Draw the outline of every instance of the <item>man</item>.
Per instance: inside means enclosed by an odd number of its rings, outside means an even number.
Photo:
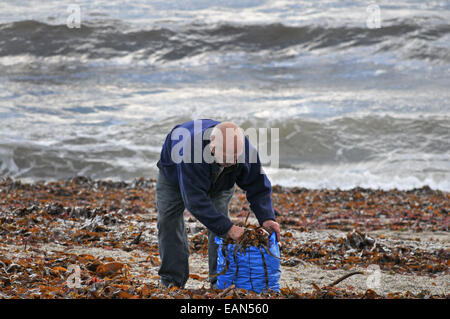
[[[259,156],[237,125],[230,122],[221,123],[210,119],[203,119],[188,122],[175,126],[165,139],[157,165],[159,169],[156,189],[158,217],[158,238],[161,263],[159,273],[162,284],[168,287],[175,286],[184,287],[189,277],[189,247],[183,215],[185,207],[208,229],[208,244],[209,278],[212,287],[215,287],[217,267],[217,246],[214,239],[216,235],[223,237],[228,236],[237,241],[245,229],[232,223],[228,217],[228,206],[233,194],[235,183],[244,190],[248,201],[260,224],[269,232],[276,232],[279,241],[281,229],[275,219],[271,198],[271,184],[261,168]]]

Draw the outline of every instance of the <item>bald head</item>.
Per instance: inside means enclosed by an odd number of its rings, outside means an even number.
[[[245,143],[244,135],[242,130],[239,126],[234,123],[230,122],[222,122],[215,126],[212,131],[210,138],[211,142],[210,144],[211,152],[213,153],[217,163],[226,167],[233,165],[237,162],[237,158],[242,154],[244,149]]]

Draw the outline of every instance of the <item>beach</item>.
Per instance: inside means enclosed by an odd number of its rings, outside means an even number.
[[[0,2],[0,298],[420,298],[449,298],[450,118],[450,2],[446,0],[425,1],[411,0],[382,1],[234,0],[221,1],[95,0],[18,0]],[[190,245],[190,277],[184,289],[160,287],[155,182],[163,143],[174,127],[199,118],[233,122],[241,127],[257,149],[263,169],[272,185],[273,208],[281,226],[280,291],[258,295],[237,289],[221,292],[209,289],[206,228],[185,210],[185,219]],[[258,223],[241,189],[236,189],[229,208],[232,221],[241,223],[249,213],[251,224]]]
[[[448,298],[450,239],[448,230],[449,224],[450,193],[424,187],[407,191],[354,188],[350,190],[309,189],[292,187],[273,186],[272,198],[277,220],[281,224],[280,259],[281,269],[280,292],[257,294],[234,289],[222,295],[220,290],[211,290],[207,278],[207,231],[186,209],[185,219],[190,245],[190,277],[184,289],[160,287],[158,272],[159,260],[156,223],[155,180],[142,178],[129,182],[96,180],[80,176],[67,180],[27,183],[7,178],[0,181],[0,269],[0,298],[427,298]],[[230,218],[236,222],[243,221],[250,209],[242,190],[237,188],[229,206]],[[364,272],[352,276],[335,285],[330,286],[337,278],[356,271]],[[75,275],[79,276],[78,286],[71,285]],[[248,222],[257,224],[252,212]]]

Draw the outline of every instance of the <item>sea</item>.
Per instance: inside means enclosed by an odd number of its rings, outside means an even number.
[[[277,128],[278,164],[263,166],[273,185],[337,189],[364,188],[408,190],[425,186],[447,192],[450,188],[450,0],[351,1],[347,0],[306,1],[302,0],[135,0],[131,1],[115,0],[1,0],[0,5],[0,178],[11,178],[31,182],[61,180],[79,176],[101,179],[129,181],[142,177],[156,178],[157,163],[164,138],[175,125],[194,119],[208,118],[220,121],[232,121],[244,128]]]

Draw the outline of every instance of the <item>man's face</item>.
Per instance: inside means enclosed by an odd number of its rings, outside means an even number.
[[[216,132],[215,136],[211,136],[211,144],[210,142],[211,153],[214,155],[215,161],[217,164],[223,167],[228,167],[232,166],[236,164],[239,156],[243,153],[243,145],[244,141],[231,129],[227,128],[227,134],[223,135],[218,132]]]
[[[212,152],[214,155],[216,163],[220,166],[225,167],[229,167],[236,164],[237,162],[238,155],[234,153],[235,154],[228,154],[230,155],[223,154],[219,151],[213,148],[212,151]]]

